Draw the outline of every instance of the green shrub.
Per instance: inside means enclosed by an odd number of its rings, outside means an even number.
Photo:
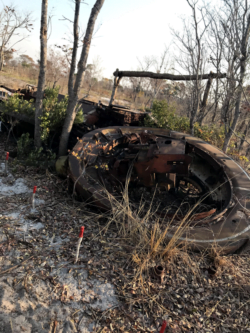
[[[24,158],[24,159],[28,157],[31,150],[32,150],[34,142],[33,143],[33,139],[31,139],[29,133],[23,133],[20,138],[17,142],[17,154],[18,158]]]
[[[42,147],[40,148],[33,147],[35,148],[31,150],[27,158],[26,159],[26,164],[36,166],[43,169],[47,169],[49,167],[54,165],[55,163],[56,158],[56,154],[52,152],[52,151],[48,149],[44,150]]]
[[[45,98],[43,101],[43,113],[41,118],[42,124],[41,122],[42,132],[41,137],[42,141],[46,141],[49,135],[50,131],[62,126],[66,115],[67,106],[68,102],[68,96],[65,96],[63,100],[59,102],[58,101],[59,87],[54,88],[46,88],[45,93]],[[74,123],[82,123],[84,120],[82,109],[77,114]]]
[[[176,115],[175,110],[175,106],[169,105],[166,101],[162,100],[162,101],[155,100],[153,103],[152,109],[146,110],[151,112],[153,119],[146,115],[145,123],[144,121],[145,126],[165,128],[172,130],[181,132],[186,133],[190,133],[190,121],[188,117],[180,116]],[[222,148],[225,136],[224,127],[215,125],[207,126],[208,125],[200,126],[197,122],[194,125],[194,136],[198,137],[205,141],[217,146],[217,147]],[[155,119],[156,121],[152,120]]]
[[[35,111],[34,100],[27,101],[22,98],[21,99],[19,94],[12,94],[14,95],[8,97],[6,101],[4,103],[3,113],[14,112],[15,112],[26,115],[32,117],[34,117]]]
[[[17,154],[18,158],[24,160],[26,164],[31,165],[38,166],[41,168],[47,168],[51,165],[55,163],[56,155],[51,150],[42,148],[38,148],[34,147],[34,140],[30,137],[29,133],[23,133],[17,143]]]
[[[197,123],[195,123],[194,126],[194,136],[201,138],[201,139],[214,145],[221,149],[223,145],[225,137],[225,130],[224,126],[209,125],[211,126],[205,125],[201,126]]]
[[[54,88],[46,88],[44,94],[45,92],[45,97],[43,100],[43,112],[41,118],[41,129],[42,127],[41,135],[42,142],[46,142],[49,136],[50,132],[62,126],[66,115],[67,106],[68,102],[68,96],[65,96],[59,103],[58,100],[59,87]],[[27,101],[25,100],[17,94],[14,94],[7,99],[4,104],[3,113],[13,112],[17,112],[28,116],[34,118],[35,116],[35,106],[33,100]],[[81,109],[77,114],[74,123],[80,123],[84,121],[83,113]]]

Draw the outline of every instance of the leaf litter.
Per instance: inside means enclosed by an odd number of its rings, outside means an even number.
[[[36,168],[17,165],[11,176],[3,177],[3,164],[1,164],[0,187],[0,332],[51,332],[159,332],[163,319],[167,320],[168,325],[167,332],[250,332],[250,275],[249,254],[224,256],[217,249],[212,253],[190,253],[184,248],[174,248],[166,257],[148,256],[148,249],[137,246],[135,240],[121,233],[114,217],[115,212],[108,215],[89,207],[83,202],[76,201],[66,190],[66,182],[50,172],[43,172]],[[79,230],[82,225],[86,226],[78,263],[74,264],[74,257]],[[165,268],[165,276],[161,281],[152,274],[152,267],[159,264]],[[38,187],[36,198],[40,200],[35,210],[31,210],[31,195],[34,184]],[[21,184],[21,191],[14,189]],[[8,185],[12,194],[8,195]],[[5,154],[1,147],[1,156]]]

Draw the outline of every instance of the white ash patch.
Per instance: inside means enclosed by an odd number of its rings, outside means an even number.
[[[89,333],[94,331],[97,325],[93,318],[91,309],[104,311],[119,304],[113,285],[89,278],[87,269],[85,265],[75,265],[66,261],[60,264],[54,264],[53,260],[45,259],[38,267],[30,261],[29,263],[32,268],[32,272],[27,274],[24,267],[20,266],[8,274],[0,276],[0,333],[47,333],[51,331],[51,325],[56,320],[58,324],[55,333]],[[16,195],[16,203],[8,213],[1,212],[0,217],[6,218],[6,223],[15,228],[15,237],[23,241],[29,242],[33,239],[39,237],[44,240],[42,245],[32,242],[35,250],[41,250],[51,249],[57,251],[71,240],[67,237],[63,239],[58,234],[49,239],[47,234],[40,231],[46,226],[38,220],[34,221],[29,219],[29,215],[38,213],[45,201],[35,197],[35,209],[32,210],[31,199],[29,205],[18,205],[19,199],[23,194],[29,193],[31,198],[32,190],[27,187],[22,177],[16,180],[9,174],[0,178],[0,195],[9,196]],[[24,260],[25,251],[21,251],[17,248],[12,248],[7,255],[0,257],[0,272],[8,269]],[[49,276],[57,281],[55,286],[45,275],[41,275],[42,270],[46,271],[46,265],[50,266]],[[0,228],[0,241],[7,241],[6,236]],[[2,164],[0,170],[4,171],[4,164]]]
[[[42,199],[35,198],[35,206],[40,206],[45,204],[45,201]]]
[[[6,172],[5,171],[5,163],[0,163],[0,173]]]
[[[7,217],[11,219],[18,219],[19,218],[21,213],[19,212],[11,212],[13,213],[5,214],[1,214],[1,216],[3,216]]]
[[[29,230],[39,230],[44,228],[44,224],[43,224],[40,222],[34,224],[32,223],[30,223],[29,226]]]
[[[40,223],[42,222],[34,223],[33,221],[26,219],[22,216],[22,212],[18,211],[7,214],[2,214],[0,215],[11,220],[11,223],[14,223],[16,227],[16,236],[20,235],[22,238],[23,236],[27,239],[29,238],[33,238],[33,237],[28,235],[28,232],[32,230],[36,230],[39,231],[39,230],[44,228],[44,224]]]
[[[49,239],[50,248],[51,247],[53,247],[55,249],[59,249],[64,243],[69,241],[69,238],[62,239],[60,236],[55,235],[53,236]]]
[[[26,279],[25,288],[22,282],[27,275],[21,272],[13,277],[0,277],[0,333],[7,333],[11,332],[16,333],[49,332],[50,323],[56,320],[58,323],[56,333],[74,332],[89,333],[93,331],[96,325],[91,316],[92,315],[91,308],[103,311],[119,304],[115,293],[114,288],[110,283],[105,284],[97,280],[92,280],[87,278],[87,272],[84,265],[79,266],[67,264],[65,261],[64,266],[68,266],[62,268],[54,267],[50,275],[52,277],[57,277],[59,282],[59,287],[55,287],[50,281],[39,275],[38,272]],[[75,267],[80,274],[74,277],[72,273],[76,272]],[[77,316],[73,319],[72,315],[77,311]],[[20,283],[16,283],[15,279],[20,280]],[[52,260],[48,262],[52,265]],[[71,269],[74,272],[70,273]]]
[[[22,194],[27,193],[30,191],[26,185],[25,184],[23,179],[21,178],[19,178],[12,183],[14,184],[6,184],[0,177],[0,193],[1,195],[10,196],[17,194]]]
[[[0,177],[0,194],[2,195],[9,196],[27,193],[30,191],[26,184],[25,183],[24,179],[21,178],[15,179],[11,173],[9,171],[6,176],[5,173],[5,163],[1,163],[0,166],[0,173],[2,177]]]
[[[32,193],[25,183],[24,179],[20,178],[15,180],[12,174],[8,172],[7,176],[0,177],[0,195],[8,196],[25,194],[26,193]],[[12,220],[13,223],[17,226],[16,230],[17,234],[21,232],[27,232],[30,230],[39,230],[45,227],[41,222],[35,223],[31,221],[24,218],[22,210],[23,211],[27,210],[28,206],[21,206],[13,212],[5,214],[0,214],[0,217],[5,217]],[[35,200],[35,204],[38,206],[45,204],[45,201],[37,198]],[[4,172],[5,168],[5,164],[1,162],[0,167],[0,172]],[[39,212],[30,208],[30,209],[30,213]],[[0,240],[2,238],[0,232]]]
[[[103,311],[113,307],[113,306],[118,305],[118,301],[116,296],[115,294],[115,290],[112,284],[108,283],[101,283],[97,281],[94,286],[94,291],[97,297],[97,301],[92,304],[93,308]]]
[[[100,311],[104,311],[118,304],[118,301],[116,296],[114,287],[109,283],[103,283],[100,281],[95,279],[91,280],[87,280],[87,271],[83,267],[72,265],[67,265],[68,267],[61,270],[57,273],[60,282],[64,285],[66,290],[73,298],[74,307],[78,308],[80,304],[76,302],[82,301],[87,303],[91,307]],[[73,277],[71,273],[68,273],[69,269],[73,268],[77,268],[77,271],[81,273],[80,277],[78,280]]]
[[[27,232],[33,230],[39,230],[44,228],[44,225],[40,222],[33,224],[31,221],[27,220],[25,221],[27,221],[24,225],[19,228],[19,230]]]
[[[30,209],[30,213],[33,214],[35,214],[39,212],[37,208],[37,207],[45,205],[45,201],[44,200],[35,198],[34,201],[34,209],[33,207]],[[32,204],[32,201],[31,202]]]

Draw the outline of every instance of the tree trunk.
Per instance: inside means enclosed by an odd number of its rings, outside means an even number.
[[[212,119],[212,123],[216,122],[215,121],[216,116],[217,114],[218,104],[218,100],[216,100],[214,109]]]
[[[249,146],[246,151],[246,154],[244,155],[248,156],[250,152],[250,146]]]
[[[235,106],[235,110],[233,122],[231,128],[230,125],[230,121],[229,124],[229,129],[226,135],[225,140],[223,146],[223,152],[227,152],[228,146],[232,137],[234,131],[235,131],[240,115],[240,107],[243,87],[244,77],[245,79],[247,61],[249,58],[249,49],[248,51],[249,46],[248,43],[250,35],[250,15],[248,15],[246,28],[244,23],[242,35],[241,48],[241,55],[242,53],[240,60],[240,76],[238,88],[239,90]],[[248,8],[246,5],[246,10],[247,12]]]
[[[240,90],[238,94],[237,100],[235,106],[235,110],[233,122],[231,128],[230,125],[230,121],[229,123],[228,130],[226,134],[223,146],[223,152],[226,153],[231,139],[234,131],[235,131],[238,121],[240,114],[240,108],[242,93],[241,87],[239,87]],[[245,71],[241,73],[240,84],[240,85],[242,84],[245,73]]]
[[[192,119],[190,119],[190,133],[193,137],[194,135],[194,120]]]
[[[4,63],[4,54],[3,50],[1,50],[0,55],[0,71],[4,70],[3,69]]]
[[[82,50],[80,60],[78,64],[78,70],[73,90],[71,92],[69,95],[69,100],[67,108],[66,117],[64,123],[60,140],[59,151],[59,156],[65,155],[67,152],[67,148],[69,136],[75,119],[76,113],[75,109],[78,102],[78,97],[80,92],[83,75],[85,71],[91,42],[94,28],[96,20],[105,0],[97,0],[91,12],[87,27],[86,33],[84,38]]]
[[[40,37],[40,67],[38,83],[36,102],[35,117],[35,127],[34,142],[36,147],[41,147],[41,122],[40,118],[42,115],[43,100],[45,85],[46,72],[47,58],[47,18],[48,0],[42,0],[41,18]]]
[[[198,86],[198,79],[196,82],[197,87],[193,98],[194,98],[194,103],[193,101],[192,106],[190,114],[190,134],[193,135],[194,135],[194,125],[196,121],[197,114],[199,113],[200,99],[200,88]]]
[[[111,106],[115,98],[117,91],[121,78],[120,78],[116,76],[115,75],[114,82],[114,83],[111,96],[109,104],[109,106]],[[118,68],[117,71],[115,72],[118,72]]]
[[[74,23],[73,30],[74,38],[72,54],[70,70],[68,84],[68,95],[72,97],[74,92],[73,93],[74,85],[74,76],[76,68],[77,55],[77,51],[79,42],[79,22],[80,6],[81,0],[75,0],[75,10]]]
[[[218,92],[219,90],[218,79],[216,79],[216,83],[215,96],[215,103],[212,119],[212,123],[216,122],[215,121],[215,117],[216,119],[217,112],[219,101]]]
[[[213,79],[214,78],[210,77],[207,82],[207,84],[204,92],[203,99],[201,105],[201,109],[198,115],[198,122],[201,126],[202,125],[204,118],[205,112],[207,105],[208,98],[212,83]]]
[[[248,131],[249,126],[247,123],[244,131],[244,132],[242,136],[242,138],[240,142],[239,149],[239,151],[240,153],[243,148],[243,145],[245,140],[243,139],[246,139]]]
[[[55,81],[54,81],[52,89],[55,89],[56,87],[57,80]]]

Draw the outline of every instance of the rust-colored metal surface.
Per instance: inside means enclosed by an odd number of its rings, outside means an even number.
[[[188,135],[164,129],[137,127],[110,127],[89,132],[80,139],[69,156],[69,171],[71,179],[76,183],[76,190],[91,204],[106,210],[111,210],[110,195],[120,199],[125,183],[129,176],[129,184],[128,191],[132,205],[137,206],[143,201],[148,208],[151,202],[155,213],[165,224],[171,222],[166,238],[171,239],[184,219],[183,230],[179,236],[179,242],[185,242],[197,249],[207,249],[216,246],[222,247],[225,252],[233,252],[243,246],[249,241],[250,229],[249,221],[250,215],[250,179],[246,172],[234,161],[218,149],[199,139]]]
[[[10,96],[13,94],[13,89],[11,89],[3,85],[0,85],[0,101],[4,101]]]
[[[85,123],[88,125],[94,125],[97,127],[105,127],[114,125],[123,126],[130,125],[137,126],[142,123],[147,113],[142,111],[132,110],[126,107],[115,105],[109,106],[99,103],[100,104],[95,104],[91,110],[86,110],[85,112],[86,106],[86,101],[82,101],[82,107],[84,111],[85,117]]]

